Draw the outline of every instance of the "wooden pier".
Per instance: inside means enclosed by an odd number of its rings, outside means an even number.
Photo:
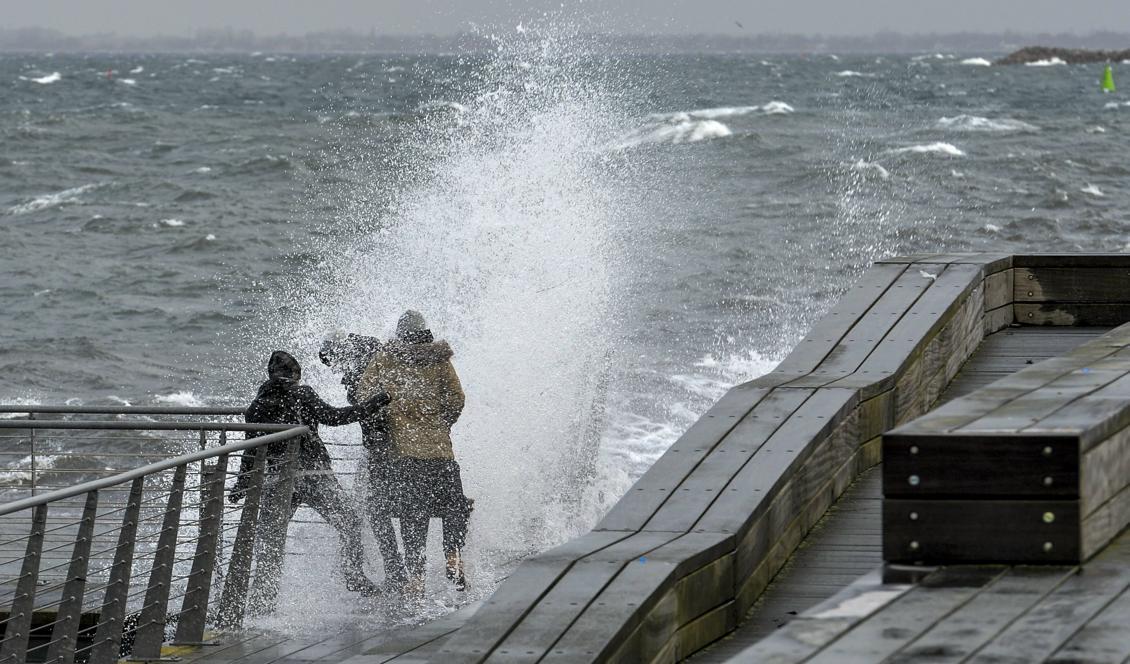
[[[186,658],[203,663],[329,662],[530,662],[807,661],[1121,661],[1130,655],[1130,551],[1125,529],[1130,519],[1130,329],[1130,306],[1130,255],[943,255],[894,258],[873,266],[772,373],[730,390],[659,459],[590,533],[524,561],[480,606],[409,632],[334,635],[305,640],[270,634],[225,634],[226,646],[206,647]]]

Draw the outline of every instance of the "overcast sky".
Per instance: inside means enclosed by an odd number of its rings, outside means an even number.
[[[0,27],[49,27],[73,34],[105,32],[141,36],[162,35],[189,36],[197,29],[220,28],[250,29],[260,34],[301,33],[345,28],[382,33],[450,33],[465,30],[473,24],[509,25],[532,20],[548,9],[564,7],[564,13],[592,21],[592,27],[635,33],[748,33],[774,32],[842,34],[868,34],[887,29],[903,32],[1011,31],[1024,32],[1089,32],[1097,30],[1130,31],[1130,0],[773,0],[501,0],[6,0]]]

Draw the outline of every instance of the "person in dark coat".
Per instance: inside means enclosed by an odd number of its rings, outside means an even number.
[[[237,502],[245,495],[251,472],[263,457],[267,463],[267,475],[260,503],[255,582],[252,591],[252,607],[261,612],[274,604],[283,562],[287,527],[298,507],[303,504],[310,506],[337,531],[341,542],[342,567],[347,589],[367,595],[379,594],[379,589],[364,573],[360,518],[347,502],[345,493],[332,470],[332,460],[318,433],[319,425],[338,426],[357,422],[386,406],[390,400],[386,392],[374,392],[362,405],[337,408],[324,402],[311,387],[301,384],[301,367],[295,358],[284,351],[274,351],[268,362],[268,380],[261,385],[255,398],[245,412],[245,422],[252,423],[293,424],[309,427],[310,433],[301,440],[293,493],[288,501],[281,494],[281,465],[288,445],[284,441],[243,455],[239,477],[229,496],[231,502]],[[248,432],[248,437],[263,436],[265,432]],[[279,509],[286,510],[279,515],[273,511]]]
[[[453,353],[448,342],[435,340],[422,315],[409,310],[398,321],[396,338],[383,345],[373,357],[361,376],[358,393],[362,399],[386,392],[393,400],[385,414],[395,470],[388,500],[401,522],[406,564],[410,577],[408,594],[417,597],[423,596],[425,563],[424,550],[430,518],[441,517],[447,577],[460,590],[467,588],[462,555],[473,502],[464,495],[459,466],[455,459],[450,432],[462,412],[465,396],[451,360]]]
[[[387,412],[381,409],[360,421],[365,457],[363,461],[368,474],[368,493],[365,503],[366,511],[383,560],[387,585],[398,591],[403,591],[407,578],[393,523],[393,511],[388,500],[393,474],[393,454],[388,432]],[[348,401],[355,406],[362,402],[357,393],[361,376],[372,357],[381,347],[380,339],[351,333],[342,337],[329,338],[324,342],[319,355],[320,360],[333,371],[342,375],[341,382],[346,389]]]

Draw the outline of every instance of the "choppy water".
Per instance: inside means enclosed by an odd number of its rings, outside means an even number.
[[[499,558],[540,548],[586,527],[728,386],[766,371],[874,258],[895,253],[959,250],[1127,250],[1130,100],[1100,93],[1098,66],[987,67],[952,56],[785,57],[712,55],[634,58],[589,56],[574,41],[543,41],[531,33],[489,56],[353,56],[9,55],[0,57],[0,310],[0,402],[246,403],[271,349],[288,348],[305,361],[307,379],[340,403],[341,391],[313,357],[322,334],[337,328],[386,335],[403,307],[421,308],[454,347],[470,400],[456,442],[478,510],[472,538],[485,571]]]

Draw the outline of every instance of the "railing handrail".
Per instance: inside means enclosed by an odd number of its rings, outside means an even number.
[[[0,429],[81,429],[104,430],[165,430],[208,431],[286,431],[297,425],[235,422],[163,422],[145,421],[141,422],[50,420],[0,420]]]
[[[52,414],[70,413],[79,414],[122,414],[145,415],[244,415],[245,407],[228,406],[206,407],[172,406],[76,406],[54,405],[24,405],[0,404],[0,413],[26,413],[33,414],[37,413]]]
[[[136,468],[108,477],[89,481],[70,487],[53,491],[0,505],[0,517],[61,500],[135,480],[144,476],[169,470],[178,466],[249,449],[285,440],[310,432],[306,426],[269,425],[250,425],[256,430],[264,430],[270,427],[286,427],[285,429],[265,436],[252,438],[218,447],[198,451]],[[71,423],[66,424],[103,424],[101,423]],[[136,423],[151,425],[160,423]],[[120,425],[134,423],[115,423]]]

